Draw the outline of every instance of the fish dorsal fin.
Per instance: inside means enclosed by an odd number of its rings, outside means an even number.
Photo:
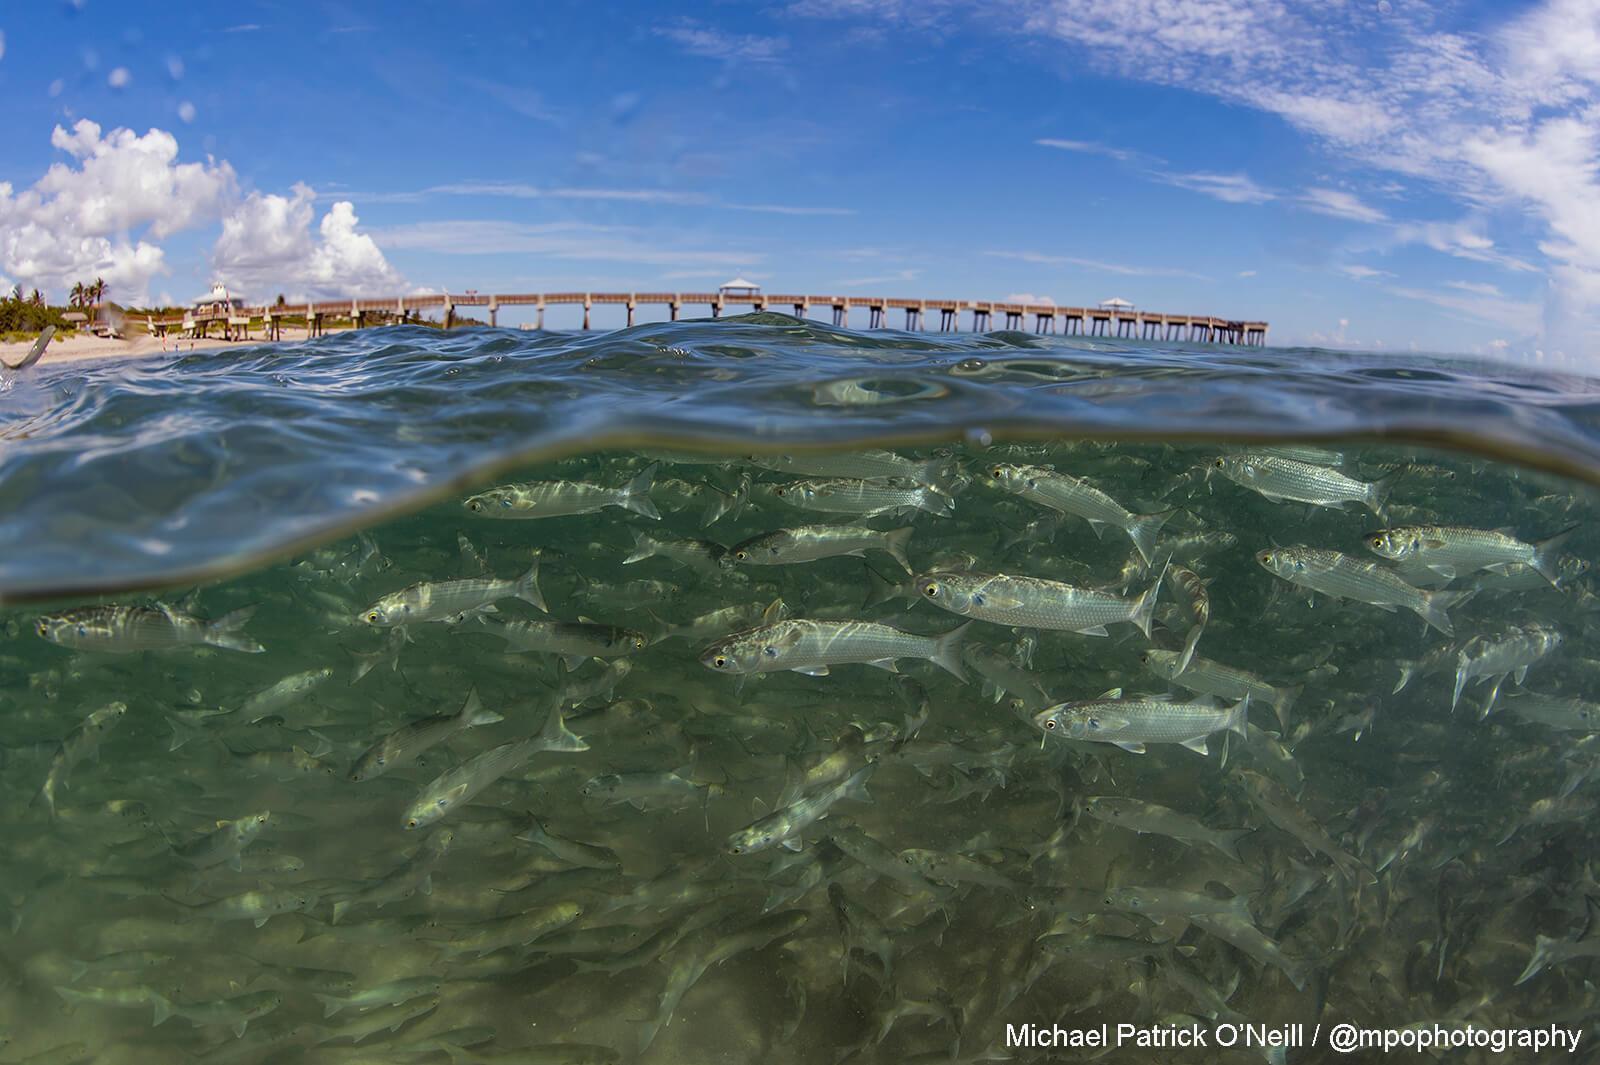
[[[762,624],[772,624],[784,619],[785,614],[783,599],[775,598],[763,611],[761,618]]]
[[[1101,699],[1121,699],[1123,695],[1123,689],[1120,687],[1114,687],[1103,692],[1096,698]]]

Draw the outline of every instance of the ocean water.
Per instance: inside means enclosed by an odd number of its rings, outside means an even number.
[[[1592,1053],[1600,928],[1591,929],[1600,665],[1595,633],[1596,381],[1436,358],[1130,344],[1076,338],[852,333],[764,314],[589,335],[387,329],[144,362],[42,365],[0,383],[0,715],[0,905],[0,1061],[783,1062],[1151,1059],[1116,1028],[1200,1027],[1183,1061],[1332,1061],[1335,1025],[1471,1043],[1470,1031],[1561,1033]],[[1008,1047],[1025,1026],[1111,1036],[1109,1049]],[[1246,1047],[1246,1024],[1277,1030],[1290,1047]],[[1471,1044],[1435,1055],[1456,1062],[1506,1060]]]

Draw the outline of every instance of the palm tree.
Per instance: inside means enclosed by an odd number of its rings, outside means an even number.
[[[94,304],[97,305],[104,301],[108,287],[103,278],[97,277],[92,286],[92,296]]]
[[[81,282],[76,282],[70,291],[69,296],[69,305],[75,308],[81,308],[87,305],[87,300],[86,296],[87,286]],[[20,287],[18,291],[20,297]]]
[[[35,307],[42,308],[45,306],[45,299],[41,291],[36,288],[33,289],[29,298],[29,302]]]
[[[22,294],[22,289],[20,284],[15,284],[12,290],[9,299],[14,302],[21,302],[23,297]]]

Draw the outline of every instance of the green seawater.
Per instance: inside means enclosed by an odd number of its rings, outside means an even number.
[[[437,1034],[472,1028],[454,1061],[980,1061],[1004,1048],[1008,1025],[1323,1023],[1590,1027],[1589,956],[1555,964],[1517,986],[1538,937],[1577,939],[1591,882],[1594,734],[1528,719],[1529,694],[1587,698],[1600,670],[1586,560],[1595,551],[1594,493],[1555,478],[1449,453],[1356,444],[1323,453],[1362,482],[1399,473],[1383,514],[1270,500],[1215,473],[1226,447],[1067,442],[897,449],[940,470],[934,505],[859,518],[791,507],[803,475],[735,455],[609,452],[519,469],[504,483],[560,480],[621,489],[650,467],[659,521],[622,507],[538,520],[495,520],[455,499],[164,603],[199,618],[255,607],[243,631],[263,653],[208,647],[120,654],[71,649],[39,639],[19,612],[6,643],[4,1022],[10,1061],[80,1042],[84,1061],[446,1061]],[[976,621],[967,632],[967,683],[927,661],[835,665],[825,677],[780,670],[739,682],[697,659],[729,628],[752,628],[775,601],[794,619],[879,621],[916,634],[946,634],[964,620],[933,605],[887,552],[779,566],[630,557],[644,538],[732,545],[781,529],[825,523],[912,531],[906,553],[914,571],[1034,576],[1131,597],[1179,569],[1206,581],[1210,616],[1194,652],[1300,694],[1282,712],[1252,704],[1253,739],[1217,734],[1209,755],[1153,743],[1145,754],[1046,735],[971,664],[976,648],[997,652],[1055,702],[1184,690],[1148,672],[1144,655],[1183,646],[1193,623],[1161,594],[1150,635],[1114,622],[1105,637]],[[1562,551],[1560,587],[1516,565],[1433,582],[1477,594],[1448,612],[1454,636],[1427,628],[1414,612],[1305,596],[1256,560],[1275,545],[1312,544],[1375,563],[1364,534],[1411,524],[1506,527],[1531,540],[1579,526]],[[1092,525],[988,484],[995,464],[1046,466],[1088,480],[1135,513],[1174,509],[1148,564],[1121,529]],[[393,628],[367,623],[369,606],[418,582],[519,576],[535,561],[546,613],[508,596],[490,614]],[[536,753],[426,828],[407,829],[407,811],[430,781],[493,747],[538,733],[557,712],[587,750]],[[796,837],[802,848],[731,854],[729,836],[793,798],[796,779],[832,781],[867,766],[870,803],[848,796]],[[1144,914],[1104,900],[1132,888],[1239,900],[1254,927],[1309,979],[1238,948],[1178,914]],[[406,722],[459,711],[470,690],[504,720],[462,731],[376,780],[347,779],[360,754]],[[648,647],[608,659],[507,652],[501,624],[548,619],[598,622],[643,634]],[[1452,714],[1453,647],[1532,629],[1559,632],[1563,642],[1517,677],[1469,684]],[[1085,812],[1097,795],[1155,802],[1216,829],[1250,829],[1236,852],[1123,828]],[[53,822],[36,798],[61,741],[89,711],[117,699],[128,711],[56,794]],[[1347,879],[1251,799],[1252,773],[1275,783],[1359,870]],[[893,854],[921,848],[960,859],[917,882],[883,876],[829,842],[855,828]],[[227,820],[270,811],[267,827],[238,851],[240,868],[188,861],[178,852]],[[265,991],[278,998],[237,1037],[231,1019],[154,1018],[140,987],[185,1010]],[[376,904],[358,899],[449,830],[424,892]],[[260,924],[193,908],[248,891],[285,892],[299,901]],[[682,788],[629,802],[609,800],[597,777],[678,770]],[[411,978],[434,978],[386,1001],[325,1016],[322,979],[350,994]],[[508,919],[561,904],[582,913],[521,943]],[[600,857],[584,865],[523,838],[535,825]],[[673,629],[728,606],[749,608],[745,617],[677,636]],[[66,1004],[58,990],[122,992],[132,1004]],[[1262,1053],[1212,1047],[1184,1060],[1243,1062]],[[1434,668],[1393,693],[1403,663],[1433,656]],[[169,956],[130,970],[115,967],[130,950]],[[1081,1061],[1080,1052],[1030,1049],[1017,1058]],[[301,691],[250,700],[301,672]],[[378,1009],[395,1022],[357,1041]],[[1150,945],[1124,958],[1107,936]],[[1302,1048],[1287,1060],[1323,1060],[1326,1048]],[[827,464],[849,451],[790,460]]]
[[[769,315],[649,326],[601,336],[395,329],[131,364],[42,365],[0,383],[0,855],[0,1062],[470,1062],[1377,1061],[1378,1051],[1335,1052],[1335,1025],[1467,1041],[1439,1061],[1582,1060],[1593,1044],[1600,648],[1595,645],[1596,385],[1585,379],[1431,358],[1138,345],[1060,338],[851,333]],[[1431,566],[1381,557],[1382,529],[1502,530],[1496,557]],[[1271,498],[1239,481],[1287,460],[1372,496],[1335,506]],[[772,533],[817,525],[854,528],[865,554],[763,561]],[[1143,697],[1216,714],[1216,723],[1128,748]],[[1470,1030],[1578,1034],[1580,1052],[1470,1046]],[[1203,1031],[1207,1043],[1173,1052],[1117,1042],[1118,1024]],[[1128,515],[1093,525],[1060,500],[1060,476],[1076,477]],[[901,502],[864,515],[840,480],[889,469]],[[1369,581],[1342,599],[1306,588],[1331,556]],[[1110,1048],[1015,1046],[1024,1030],[1055,1028]],[[594,505],[546,518],[517,504],[544,492]],[[1099,599],[1104,623],[1059,621],[1070,595]],[[1197,705],[1219,669],[1255,693]],[[842,639],[800,663],[806,631]],[[570,622],[553,651],[525,635]],[[872,662],[851,641],[897,639]]]

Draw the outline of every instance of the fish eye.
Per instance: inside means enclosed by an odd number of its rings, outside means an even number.
[[[375,610],[369,612],[366,616],[366,620],[370,623],[378,623],[381,619],[381,614]]]
[[[1219,456],[1213,463],[1214,467],[1220,469],[1225,467],[1225,459]]]
[[[37,632],[40,636],[44,636],[48,633],[49,629],[48,623],[44,621],[40,621],[37,625]]]
[[[1003,466],[995,465],[990,471],[991,477],[998,479],[1003,477],[1004,471]]]
[[[481,512],[483,509],[482,501],[475,499],[468,501],[466,505],[468,509],[474,512]]]
[[[939,595],[939,585],[936,583],[929,583],[924,590],[924,594],[933,599]]]
[[[1053,718],[1048,718],[1043,722],[1043,727],[1047,730],[1054,730],[1057,726],[1057,721]]]
[[[787,488],[779,486],[773,489],[774,494],[778,496],[782,496],[786,494]]]
[[[413,829],[417,827],[419,823],[417,819],[413,818],[407,820],[407,827]]]
[[[718,655],[713,659],[713,663],[716,668],[722,668],[726,666],[727,662],[726,656]]]
[[[737,844],[733,844],[730,849],[733,854],[737,855],[743,853],[743,848]]]
[[[742,550],[734,551],[734,558],[739,561],[745,561],[748,557],[748,552]]]

